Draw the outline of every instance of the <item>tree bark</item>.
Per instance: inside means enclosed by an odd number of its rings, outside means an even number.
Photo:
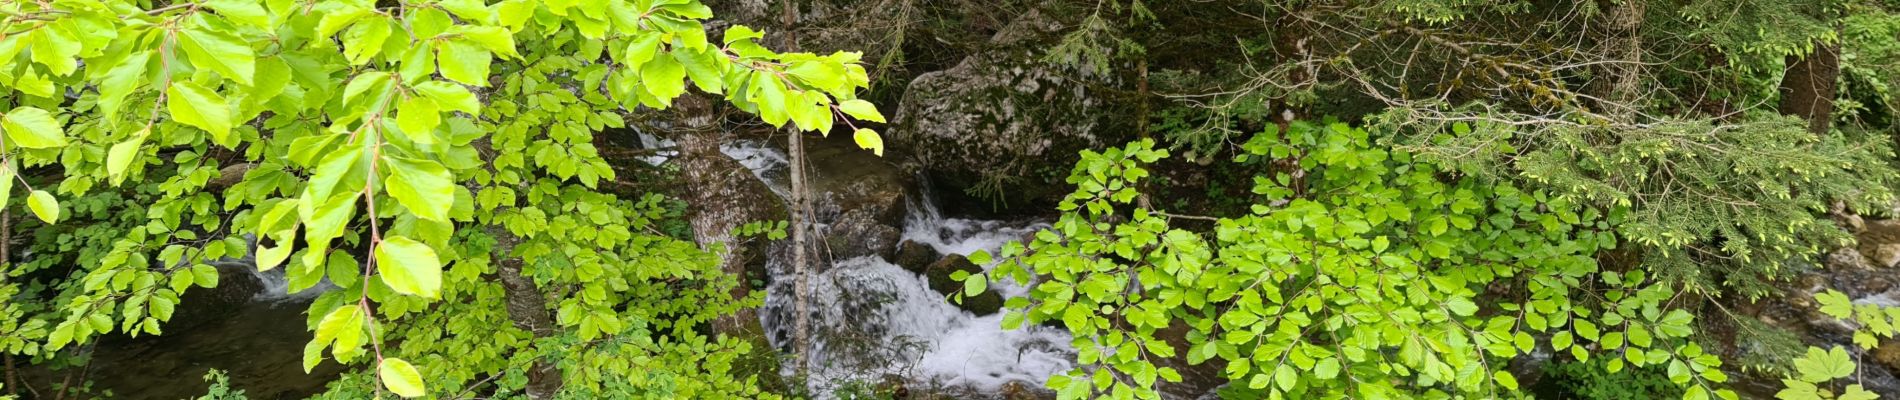
[[[677,164],[685,190],[680,191],[688,206],[688,220],[698,243],[705,249],[723,247],[721,270],[739,277],[740,284],[731,289],[730,293],[735,299],[750,295],[752,279],[764,279],[763,268],[766,250],[764,246],[741,242],[731,235],[735,228],[752,221],[772,221],[785,219],[785,211],[768,187],[742,165],[720,151],[721,138],[711,100],[700,94],[689,94],[676,100],[675,105],[683,130],[673,135],[680,153],[673,162]],[[763,330],[755,309],[748,308],[713,320],[713,332],[744,337],[763,337]]]
[[[808,376],[810,357],[810,331],[808,264],[808,220],[810,216],[808,188],[805,181],[805,155],[802,143],[802,132],[793,127],[789,133],[790,171],[792,208],[791,212],[792,240],[794,248],[793,270],[795,275],[794,290],[794,342],[798,376]],[[798,47],[796,32],[797,9],[794,1],[784,1],[782,20],[785,51],[796,51]]]
[[[0,209],[0,286],[7,281],[6,267],[10,262],[11,226],[11,214],[9,209]],[[19,383],[13,354],[4,354],[5,388],[9,396],[17,396]],[[11,184],[11,182],[0,183],[1,184]],[[4,204],[0,204],[0,208],[4,208]]]
[[[1809,131],[1818,134],[1823,134],[1829,131],[1836,94],[1836,83],[1840,68],[1839,57],[1840,47],[1836,44],[1820,46],[1812,53],[1805,56],[1788,56],[1787,61],[1788,66],[1780,87],[1781,98],[1779,111],[1786,115],[1796,116],[1809,120]]]
[[[1640,100],[1641,74],[1644,50],[1641,33],[1646,9],[1646,0],[1620,0],[1620,2],[1604,5],[1608,8],[1605,35],[1605,54],[1614,61],[1603,65],[1602,69],[1605,80],[1602,91],[1597,95],[1606,103],[1600,106],[1609,115],[1626,120],[1635,115],[1638,109],[1637,104]]]
[[[487,230],[497,241],[491,257],[497,261],[497,279],[504,288],[507,311],[511,321],[517,328],[531,332],[535,340],[557,335],[558,327],[548,309],[542,292],[531,278],[523,274],[524,260],[512,255],[513,248],[521,242],[520,238],[503,229],[491,227]],[[563,386],[563,377],[559,368],[550,360],[538,358],[528,371],[526,390],[527,397],[534,400],[553,399]]]

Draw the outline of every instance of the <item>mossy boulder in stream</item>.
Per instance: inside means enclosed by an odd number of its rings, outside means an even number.
[[[971,274],[983,273],[983,269],[970,261],[962,255],[950,254],[926,267],[923,273],[931,289],[948,296],[961,292],[963,288],[962,283],[951,278],[952,274],[957,271],[964,271]],[[979,316],[993,314],[1000,310],[1003,300],[995,290],[989,290],[978,295],[963,297],[961,303],[953,302],[957,307],[971,312]]]
[[[889,260],[895,253],[900,240],[902,222],[910,201],[910,188],[914,186],[912,177],[883,158],[849,144],[849,138],[839,135],[831,138],[812,138],[806,145],[811,167],[808,176],[811,181],[815,222],[821,226],[823,248],[818,250],[829,259],[836,260],[866,256],[878,256]]]
[[[1130,135],[1132,130],[1117,128],[1118,107],[1104,88],[1113,87],[1115,78],[1093,75],[1045,62],[1045,50],[1057,44],[1068,27],[1044,8],[1032,9],[997,32],[983,50],[977,51],[951,69],[923,74],[911,82],[899,106],[887,142],[908,157],[937,182],[997,205],[1033,206],[1066,191],[1066,185],[1053,184],[1075,164],[1079,151],[1122,140],[1114,135]],[[1121,117],[1123,126],[1133,118]]]

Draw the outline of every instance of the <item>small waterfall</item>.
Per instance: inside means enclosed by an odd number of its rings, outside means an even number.
[[[275,268],[268,271],[259,271],[254,265],[246,269],[259,284],[261,289],[251,297],[254,301],[267,302],[306,302],[314,299],[323,293],[336,288],[326,277],[313,286],[294,293],[290,292],[290,283],[283,267]]]
[[[913,388],[979,396],[994,393],[1011,382],[1038,388],[1049,376],[1072,369],[1075,352],[1066,331],[1041,325],[1014,330],[1001,329],[1002,313],[978,316],[960,308],[929,287],[926,278],[875,255],[838,260],[815,269],[810,277],[812,356],[808,387],[817,398],[835,398],[834,391],[848,383],[875,383],[901,379]],[[927,194],[910,206],[902,228],[902,238],[929,246],[943,254],[969,254],[978,250],[997,251],[1005,243],[1047,226],[1029,221],[995,221],[944,217]],[[788,251],[776,251],[768,264],[772,277],[760,316],[776,347],[786,351],[792,347],[793,280]],[[787,194],[783,183],[789,159],[776,149],[760,142],[740,141],[722,147],[723,152],[748,167],[782,197]],[[1006,296],[1023,295],[1027,290],[1008,283],[993,283],[991,287]],[[787,364],[785,371],[790,374],[797,366]]]
[[[257,282],[256,291],[251,294],[250,300],[260,302],[306,302],[314,299],[323,293],[336,288],[326,276],[313,286],[294,293],[290,292],[290,284],[284,266],[266,271],[259,271],[255,260],[256,242],[254,235],[246,234],[244,238],[251,248],[241,257],[227,257],[205,262],[223,273],[230,270],[244,271]]]
[[[781,199],[789,197],[787,168],[790,164],[786,155],[762,141],[750,140],[732,140],[720,145],[720,149],[722,153],[737,161],[756,176]]]

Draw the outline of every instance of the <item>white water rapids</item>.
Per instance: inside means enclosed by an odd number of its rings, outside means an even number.
[[[812,344],[811,376],[807,383],[814,396],[834,399],[846,385],[887,383],[899,379],[911,387],[975,397],[995,393],[1011,382],[1038,388],[1050,376],[1073,368],[1074,353],[1065,330],[1037,325],[1015,330],[1001,329],[1001,312],[981,317],[952,305],[947,297],[929,288],[926,278],[874,255],[838,260],[809,276]],[[975,220],[943,217],[928,198],[911,202],[901,238],[931,247],[939,253],[968,255],[978,250],[997,251],[1006,241],[1018,239],[1043,226],[1028,222]],[[789,267],[789,252],[777,252],[769,263],[772,279],[760,315],[776,347],[790,350],[794,276]],[[777,193],[785,194],[780,184],[787,158],[770,146],[742,142],[722,147],[722,151],[753,170]],[[1000,283],[990,285],[1006,297],[1026,293],[1022,287]],[[788,364],[785,371],[795,371],[797,366]]]

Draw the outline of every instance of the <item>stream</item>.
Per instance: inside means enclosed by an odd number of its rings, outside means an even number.
[[[1050,375],[1072,368],[1074,355],[1065,330],[1041,326],[1018,330],[1002,330],[1000,313],[979,316],[959,308],[929,286],[925,277],[875,255],[834,260],[811,275],[814,352],[809,390],[818,398],[837,398],[851,388],[898,385],[957,398],[997,397],[999,392],[1039,387]],[[90,366],[58,371],[30,368],[33,382],[55,382],[67,374],[93,380],[92,394],[132,399],[186,399],[203,394],[208,384],[202,378],[212,368],[227,371],[232,388],[244,390],[251,399],[296,399],[317,393],[345,368],[329,360],[307,375],[300,367],[301,349],[312,336],[305,326],[305,309],[329,284],[289,295],[282,270],[260,272],[236,262],[221,266],[222,283],[219,288],[191,290],[162,335],[108,335],[86,350],[92,357]],[[1032,220],[1003,221],[967,219],[941,215],[924,188],[917,188],[900,229],[902,240],[924,245],[943,255],[966,255],[981,249],[992,251],[1045,225]],[[768,262],[771,277],[761,317],[776,346],[789,351],[792,281],[789,251],[779,251]],[[722,151],[758,175],[781,199],[789,192],[784,184],[789,159],[780,150],[763,142],[740,140],[722,146]],[[1022,294],[1025,288],[995,283],[991,288],[1009,296]],[[656,138],[641,138],[655,147],[670,145]],[[660,163],[673,154],[662,153],[648,162]],[[788,362],[785,372],[797,370]]]
[[[1066,331],[1043,326],[1008,331],[1001,328],[1002,313],[979,316],[957,307],[944,295],[930,288],[925,277],[875,255],[840,259],[818,268],[809,280],[812,333],[809,390],[819,398],[835,398],[866,385],[904,385],[911,389],[963,398],[992,397],[1010,385],[1039,389],[1048,376],[1072,369],[1075,354]],[[996,252],[1005,243],[1025,236],[1047,225],[1031,220],[1005,221],[956,218],[942,215],[926,185],[918,185],[915,198],[908,200],[900,240],[923,244],[943,255],[966,255],[981,250]],[[792,347],[794,273],[788,251],[774,251],[768,265],[771,277],[761,318],[776,347],[789,351]],[[721,150],[755,172],[781,199],[789,193],[786,183],[787,157],[777,149],[755,141],[734,141]],[[1024,295],[1027,288],[997,282],[990,287],[1006,296]],[[782,370],[798,370],[790,360]],[[821,224],[815,227],[821,235],[828,227]]]
[[[836,261],[810,278],[813,331],[810,390],[821,397],[832,395],[851,384],[869,382],[889,384],[894,380],[935,393],[953,393],[965,398],[998,392],[1011,383],[1036,388],[1052,374],[1071,369],[1074,356],[1067,332],[1039,325],[1017,330],[1001,330],[1001,312],[979,317],[950,303],[945,296],[929,288],[924,277],[878,257],[866,256]],[[978,250],[996,251],[1006,241],[1020,238],[1035,227],[1031,224],[946,218],[936,215],[928,205],[907,219],[903,238],[930,246],[942,254],[968,254]],[[761,314],[778,347],[789,348],[793,279],[785,260],[776,260],[770,265],[774,278]],[[1024,288],[1001,284],[994,287],[1007,295],[1024,293]],[[784,370],[796,370],[789,363]]]

